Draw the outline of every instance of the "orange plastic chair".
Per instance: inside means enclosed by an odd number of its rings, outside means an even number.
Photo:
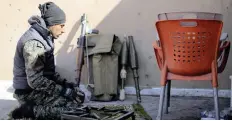
[[[223,46],[219,47],[220,43],[219,41],[223,24],[220,20],[210,20],[188,19],[181,19],[179,20],[165,20],[156,22],[156,26],[160,41],[153,42],[153,46],[159,68],[161,71],[161,91],[160,95],[159,108],[157,118],[158,120],[162,119],[163,105],[165,103],[165,109],[165,113],[168,113],[168,108],[170,105],[170,100],[171,80],[190,80],[194,81],[199,80],[203,81],[206,80],[211,80],[213,88],[214,94],[214,102],[216,114],[216,119],[219,119],[218,96],[218,79],[217,74],[223,72],[226,65],[230,49],[230,42],[226,41],[222,44]],[[221,60],[221,64],[218,67],[218,62],[219,58]],[[164,103],[164,96],[166,101]]]

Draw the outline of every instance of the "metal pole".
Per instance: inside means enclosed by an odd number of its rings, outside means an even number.
[[[166,86],[162,86],[160,92],[161,90],[160,94],[160,98],[159,105],[158,114],[156,118],[156,120],[161,120],[162,119],[163,109],[163,105],[165,93]]]
[[[165,100],[164,109],[164,113],[167,114],[168,114],[168,107],[170,107],[170,92],[171,84],[171,80],[167,80],[166,89],[165,93],[165,97],[164,102]]]
[[[216,117],[216,120],[219,120],[220,119],[219,115],[219,111],[218,100],[218,90],[215,86],[213,89],[214,95],[214,104]]]
[[[231,82],[231,91],[230,102],[230,106],[232,109],[232,75],[230,76]]]

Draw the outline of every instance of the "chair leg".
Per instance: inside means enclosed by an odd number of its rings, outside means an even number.
[[[167,85],[166,83],[167,88],[166,86],[165,97],[165,99],[164,110],[165,108],[164,113],[167,114],[168,114],[168,107],[170,107],[170,94],[171,84],[171,80],[167,80]]]
[[[219,111],[218,96],[218,81],[217,72],[217,68],[216,63],[212,62],[212,81],[214,96],[214,105],[216,117],[216,120],[219,120],[220,119],[219,115]]]
[[[167,65],[165,61],[161,74],[161,89],[160,96],[159,107],[157,117],[157,118],[155,119],[160,120],[162,119],[163,109],[163,105],[165,92],[167,81]]]
[[[159,120],[163,119],[162,118],[163,106],[163,105],[165,93],[165,90],[166,86],[162,86],[161,88],[160,97],[159,105],[158,114],[156,119]]]
[[[170,107],[170,103],[171,91],[171,80],[169,80],[169,84],[168,93],[168,107]]]
[[[218,88],[216,87],[213,88],[214,96],[214,104],[216,117],[216,120],[219,120],[220,119],[219,115],[219,111],[218,100]]]

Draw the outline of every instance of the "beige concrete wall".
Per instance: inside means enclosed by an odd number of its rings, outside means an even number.
[[[91,26],[99,29],[103,33],[114,33],[120,36],[124,34],[130,34],[134,36],[136,47],[138,50],[140,69],[139,68],[140,83],[142,87],[154,87],[159,86],[160,75],[151,44],[155,40],[156,30],[154,27],[154,22],[157,21],[157,14],[163,12],[193,11],[212,12],[222,13],[224,16],[224,31],[229,33],[232,37],[232,25],[231,23],[232,19],[230,15],[232,11],[232,0],[65,0],[51,0],[57,4],[66,12],[67,16],[66,33],[55,42],[56,50],[55,49],[57,67],[59,72],[68,79],[73,81],[75,77],[76,51],[76,39],[78,38],[80,31],[79,24],[79,20],[82,13],[87,13]],[[0,80],[12,80],[13,57],[17,40],[29,26],[27,22],[28,18],[32,15],[39,15],[38,4],[47,1],[45,0],[2,0],[0,6],[0,13],[1,17],[0,22],[0,32],[1,38],[0,53],[1,57],[0,70]],[[211,88],[210,82],[202,82],[204,83],[185,81],[187,82],[173,81],[173,87],[196,88]],[[230,83],[228,77],[231,73],[232,66],[231,61],[232,57],[230,56],[227,67],[224,73],[219,76],[219,80],[220,88],[229,88]],[[127,80],[127,85],[133,85],[132,75],[130,73],[128,82]]]

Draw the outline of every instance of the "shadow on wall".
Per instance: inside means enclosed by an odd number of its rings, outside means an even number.
[[[153,0],[148,0],[144,2],[137,0],[123,0],[98,24],[96,28],[100,30],[101,33],[112,33],[117,35],[121,37],[125,34],[134,36],[135,44],[138,54],[139,66],[139,70],[140,84],[141,88],[150,87],[155,87],[160,85],[160,72],[156,63],[156,59],[153,50],[152,46],[152,42],[156,40],[156,34],[155,21],[157,21],[157,17],[158,13],[168,12],[173,11],[177,12],[183,10],[196,9],[193,7],[189,6],[190,8],[186,6],[179,6],[177,2],[172,0],[173,7],[168,8],[167,3],[168,2],[162,1],[157,2]],[[60,51],[57,57],[57,65],[64,64],[62,61],[66,61],[67,64],[60,66],[66,68],[57,68],[65,75],[69,75],[70,80],[74,80],[76,74],[74,70],[76,69],[76,46],[72,47],[72,51],[68,52],[71,44],[70,44],[79,26],[78,21],[73,28],[69,34],[67,39],[59,51]],[[174,81],[173,86],[179,88],[212,88],[210,81],[201,82],[179,81]],[[224,88],[228,88],[229,78],[228,80],[230,70],[232,65],[228,62],[227,68],[223,74],[219,79],[219,85]],[[131,72],[128,75],[128,79],[125,84],[129,86],[134,86],[134,82]],[[192,1],[188,4],[195,4],[192,6],[196,6],[201,3],[200,1],[196,2]],[[200,10],[207,12],[208,8],[202,7]],[[184,1],[183,5],[189,3]],[[162,7],[165,7],[166,12]],[[229,28],[226,29],[229,31]],[[232,36],[232,33],[229,34]]]
[[[72,45],[71,43],[75,36],[78,30],[81,26],[81,21],[80,19],[76,21],[76,22],[69,33],[68,34],[67,38],[64,42],[62,46],[56,54],[56,61],[57,65],[56,68],[58,72],[62,73],[62,77],[64,74],[66,79],[70,81],[74,81],[75,77],[72,76],[75,76],[76,62],[76,55],[77,51],[76,46]],[[64,68],[59,68],[61,67],[66,67]],[[64,65],[61,65],[62,64]]]
[[[223,24],[224,24],[223,28],[223,32],[225,32],[229,34],[229,39],[228,39],[231,43],[232,33],[232,25],[231,20],[232,22],[232,15],[231,17],[232,11],[232,1],[230,0],[228,1],[223,1],[221,2],[225,2],[223,8],[222,7],[223,11]],[[232,75],[232,62],[231,64],[232,60],[232,52],[231,50],[229,56],[226,67],[223,73],[219,75],[219,86],[225,88],[229,88],[230,90],[231,81],[229,80],[229,76]]]
[[[139,72],[139,81],[141,88],[150,87],[156,86],[159,85],[159,78],[160,73],[156,64],[155,56],[153,50],[152,46],[152,42],[155,40],[156,34],[155,35],[156,30],[154,27],[154,23],[156,20],[156,14],[154,10],[154,5],[155,2],[151,0],[147,0],[146,2],[137,0],[123,0],[98,24],[97,28],[102,32],[100,33],[113,33],[117,35],[121,38],[125,35],[131,35],[134,37],[135,47],[137,51],[138,55],[139,67],[138,74]],[[130,86],[134,86],[134,82],[133,75],[129,69],[128,77],[126,83],[126,85]]]
[[[96,28],[100,30],[100,33],[113,33],[121,37],[125,34],[128,35],[132,35],[134,36],[135,44],[139,57],[139,63],[140,67],[139,71],[141,79],[142,80],[141,84],[146,86],[153,85],[155,81],[151,79],[157,78],[159,80],[153,73],[155,73],[159,74],[159,72],[156,68],[154,57],[154,54],[152,49],[151,42],[155,39],[150,39],[155,37],[153,25],[155,17],[149,18],[145,20],[150,22],[148,22],[142,23],[145,22],[141,18],[142,15],[137,10],[140,6],[136,3],[137,6],[131,7],[129,10],[128,6],[134,5],[134,1],[130,0],[126,0],[126,1],[123,0],[99,23]],[[76,33],[78,28],[77,27],[73,27],[73,28],[69,34],[67,39],[61,48],[58,53],[59,53],[56,58],[57,62],[57,65],[61,67],[66,67],[64,68],[59,68],[58,66],[58,71],[63,73],[65,75],[72,75],[71,80],[74,80],[73,73],[75,76],[75,67],[70,67],[70,64],[76,64],[74,57],[76,57],[76,53],[77,51],[76,46],[71,52],[67,52],[71,43],[71,41]],[[130,74],[129,72],[129,81],[127,81],[127,84],[134,85],[134,83],[131,72]],[[64,66],[59,64],[65,64],[61,61],[67,61],[68,64]],[[154,65],[154,68],[150,68],[150,65]],[[128,15],[129,16],[125,17],[125,11]],[[71,69],[74,72],[70,72]],[[129,11],[126,12],[127,8]],[[150,24],[145,24],[145,23],[149,23]],[[68,72],[69,74],[66,73]]]

